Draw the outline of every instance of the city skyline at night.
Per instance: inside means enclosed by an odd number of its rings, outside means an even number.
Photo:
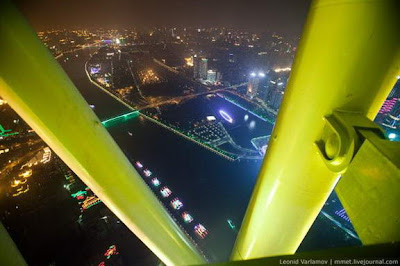
[[[383,45],[383,39],[396,40],[393,34],[367,26],[364,32],[351,24],[353,17],[325,0],[273,1],[185,1],[181,0],[117,1],[35,1],[15,0],[16,9],[6,6],[16,18],[15,30],[3,22],[12,20],[4,13],[0,19],[0,46],[0,94],[0,221],[28,265],[160,265],[220,263],[289,254],[294,255],[323,250],[364,248],[373,237],[391,238],[369,223],[366,213],[383,228],[392,228],[391,215],[386,221],[377,214],[378,204],[371,195],[389,195],[382,203],[382,211],[388,212],[397,198],[396,164],[400,137],[400,78],[386,69],[395,48],[391,41]],[[369,53],[374,47],[383,47],[380,58]],[[359,18],[369,26],[368,11],[371,6]],[[332,25],[327,15],[317,15],[332,9]],[[354,37],[356,46],[347,42]],[[360,57],[368,62],[360,64]]]

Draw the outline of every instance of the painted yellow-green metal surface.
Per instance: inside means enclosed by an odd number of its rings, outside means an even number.
[[[39,40],[34,32],[19,13],[9,4],[1,3],[0,9],[0,94],[10,105],[62,159],[137,236],[165,263],[169,265],[186,265],[197,264],[206,262],[193,244],[169,215],[129,162],[57,62]]]
[[[334,109],[360,113],[368,118],[373,119],[396,81],[396,77],[399,73],[400,38],[399,31],[399,1],[357,0],[320,0],[312,3],[278,117],[260,173],[231,257],[234,260],[239,260],[294,253],[302,241],[338,180],[340,172],[334,172],[327,167],[315,143],[321,138],[326,122],[324,117],[331,115]]]
[[[363,134],[368,137],[364,142],[357,153],[347,171],[342,176],[335,189],[355,229],[363,244],[367,245],[400,242],[400,221],[399,217],[400,211],[400,142],[393,142],[379,138],[371,132],[364,132]]]
[[[0,223],[0,265],[15,266],[23,266],[27,265],[15,244],[9,235],[6,229],[3,225],[4,224]]]

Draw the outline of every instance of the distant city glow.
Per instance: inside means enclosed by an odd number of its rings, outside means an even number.
[[[219,113],[223,119],[230,123],[233,123],[233,119],[232,118],[229,114],[222,110],[220,110]]]

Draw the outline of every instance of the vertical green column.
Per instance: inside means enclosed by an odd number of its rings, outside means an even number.
[[[13,7],[3,2],[0,6],[0,95],[8,101],[10,105],[39,135],[57,154],[100,198],[125,224],[133,232],[165,263],[169,265],[186,265],[204,263],[204,260],[195,247],[165,210],[162,205],[147,186],[98,119],[63,70],[37,37],[35,33],[20,14]]]
[[[249,205],[232,254],[232,260],[238,260],[294,253],[307,233],[338,180],[339,174],[329,170],[323,160],[315,143],[321,136],[325,123],[324,117],[331,115],[333,110],[341,110],[359,113],[373,119],[396,81],[399,70],[400,41],[398,16],[400,13],[398,1],[365,0],[317,0],[312,3],[283,101],[264,161]]]

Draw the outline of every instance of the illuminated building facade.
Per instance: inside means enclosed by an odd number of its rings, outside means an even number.
[[[206,80],[207,78],[208,60],[207,58],[195,56],[193,57],[194,71],[194,76],[192,76],[196,79],[201,79]]]
[[[257,94],[259,86],[260,79],[259,78],[256,73],[252,73],[251,72],[250,77],[248,84],[247,91],[247,96],[251,97],[249,98],[254,98]]]
[[[220,81],[221,80],[221,76],[220,72],[218,72],[214,70],[208,70],[207,73],[207,81],[212,82],[210,83],[215,83]]]

